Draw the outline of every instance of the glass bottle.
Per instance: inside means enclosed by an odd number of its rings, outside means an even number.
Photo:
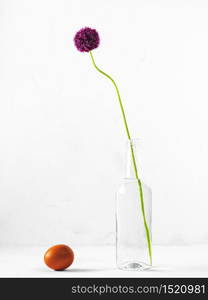
[[[143,270],[151,267],[151,261],[148,248],[147,235],[144,224],[144,217],[142,213],[141,201],[138,182],[135,173],[132,157],[132,148],[133,150],[138,171],[139,171],[137,160],[137,152],[138,140],[128,140],[127,146],[126,175],[118,189],[116,197],[116,256],[117,268],[125,270]],[[151,241],[151,228],[152,206],[152,198],[151,189],[141,181],[146,222],[149,229],[150,239]]]

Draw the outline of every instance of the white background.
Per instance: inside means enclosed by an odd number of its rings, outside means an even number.
[[[78,0],[0,0],[0,245],[49,245],[61,242],[75,245],[114,244],[115,192],[124,173],[125,161],[125,133],[114,88],[109,81],[94,70],[88,53],[79,53],[73,45],[73,36],[81,27],[88,26],[98,29],[101,39],[100,47],[94,51],[95,60],[100,67],[114,77],[120,88],[132,136],[141,139],[140,161],[142,178],[153,190],[153,243],[174,245],[208,242],[208,191],[207,187],[208,173],[207,103],[208,99],[208,1],[170,1]]]

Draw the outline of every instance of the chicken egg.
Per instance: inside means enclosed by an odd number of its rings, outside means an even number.
[[[67,268],[73,263],[74,259],[74,253],[72,249],[68,246],[63,244],[58,244],[60,245],[55,245],[51,247],[45,252],[44,259],[45,264],[50,268],[57,271],[63,270]]]

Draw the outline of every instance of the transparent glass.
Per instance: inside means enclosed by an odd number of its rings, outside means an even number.
[[[130,144],[128,143],[126,176],[117,191],[116,204],[116,254],[117,268],[125,270],[142,270],[150,268],[151,264],[149,255],[147,239],[144,223],[144,220],[141,207],[141,202],[137,179],[131,163],[132,159],[130,148]],[[141,181],[142,185],[143,199],[144,203],[146,222],[148,226],[151,239],[152,201],[152,196],[151,189]],[[134,152],[136,155],[136,147],[135,142],[133,144]]]

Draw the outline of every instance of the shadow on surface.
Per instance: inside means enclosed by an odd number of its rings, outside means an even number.
[[[73,268],[69,269],[71,268],[67,269],[66,268],[65,272],[72,272],[70,273],[78,272],[76,273],[83,272],[96,272],[107,271],[111,271],[115,269],[111,269],[103,268],[98,269],[94,268],[96,269],[90,268]]]
[[[141,272],[149,272],[147,273],[156,272],[164,272],[171,271],[171,269],[164,267],[155,266],[151,268],[143,271]]]
[[[35,271],[46,273],[44,272],[51,273],[67,273],[65,272],[70,273],[78,273],[87,272],[85,273],[94,272],[111,271],[116,270],[112,268],[113,269],[107,268],[99,268],[101,269],[97,268],[98,269],[94,268],[70,268],[63,270],[56,271],[46,267],[47,268],[36,268],[33,270],[37,270]]]

